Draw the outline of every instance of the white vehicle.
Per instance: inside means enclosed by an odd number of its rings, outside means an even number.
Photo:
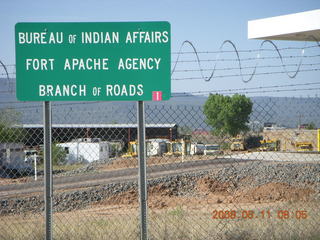
[[[204,144],[192,143],[191,142],[190,155],[202,155],[204,154],[205,146]]]
[[[219,154],[221,153],[220,146],[217,144],[206,144],[205,147],[204,151],[204,155],[214,155]]]
[[[23,151],[24,145],[21,143],[1,143],[0,146],[0,169],[10,175],[14,177],[21,175],[28,174],[29,174],[34,171],[33,170],[32,166],[29,164],[25,162],[25,156],[24,149]]]
[[[170,142],[166,139],[147,139],[146,142],[147,156],[160,156],[166,152],[167,152],[167,143]]]
[[[67,162],[70,163],[91,162],[99,160],[108,160],[109,158],[109,143],[106,141],[101,141],[100,139],[96,138],[84,138],[80,139],[77,139],[71,142],[61,143],[57,144],[57,146],[63,147],[67,154],[66,159]]]

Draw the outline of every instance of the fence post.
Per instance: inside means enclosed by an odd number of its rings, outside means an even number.
[[[37,154],[33,154],[34,166],[34,180],[37,181]]]
[[[140,207],[140,234],[141,240],[147,240],[148,238],[147,225],[147,192],[146,169],[146,162],[145,139],[145,117],[144,102],[142,101],[138,101],[137,105],[137,109],[138,133],[138,143],[139,149],[138,153],[139,163],[139,185]]]
[[[45,199],[45,239],[48,240],[52,240],[52,194],[53,196],[52,189],[52,160],[51,162],[52,156],[51,147],[51,128],[52,124],[51,119],[52,121],[51,110],[51,105],[49,101],[45,101],[43,105],[44,128],[44,165],[45,169],[44,174],[45,181],[44,182],[45,191],[44,195]]]

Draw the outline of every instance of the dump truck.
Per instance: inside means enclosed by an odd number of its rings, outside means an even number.
[[[313,146],[311,142],[297,142],[296,144],[295,142],[295,147],[298,152],[304,152],[313,151]]]
[[[269,140],[263,139],[265,140],[260,140],[260,144],[259,151],[279,151],[280,149],[280,140],[274,139]]]

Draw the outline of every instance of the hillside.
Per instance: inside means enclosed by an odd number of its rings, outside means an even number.
[[[313,122],[318,127],[320,127],[320,98],[304,98],[282,97],[250,97],[254,104],[251,116],[251,122],[256,125],[262,125],[266,122],[273,122],[280,126],[292,128],[300,124]],[[131,123],[136,122],[136,102],[53,102],[53,123]],[[202,111],[202,107],[205,102],[207,97],[181,94],[173,94],[172,98],[168,101],[162,102],[146,102],[146,123],[176,123],[181,126],[189,126],[195,129],[204,129],[208,128],[204,121],[205,118]],[[8,108],[12,108],[21,113],[21,119],[22,123],[42,123],[42,102],[17,102],[14,91],[8,91],[8,84],[3,84],[0,88],[0,109]]]

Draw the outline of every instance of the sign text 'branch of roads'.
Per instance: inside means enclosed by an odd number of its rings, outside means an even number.
[[[170,54],[170,24],[166,22],[125,22],[109,23],[105,22],[99,23],[17,23],[15,28],[16,48],[16,65],[17,99],[24,101],[111,101],[124,100],[128,101],[169,100],[171,91],[170,72],[171,59]]]

